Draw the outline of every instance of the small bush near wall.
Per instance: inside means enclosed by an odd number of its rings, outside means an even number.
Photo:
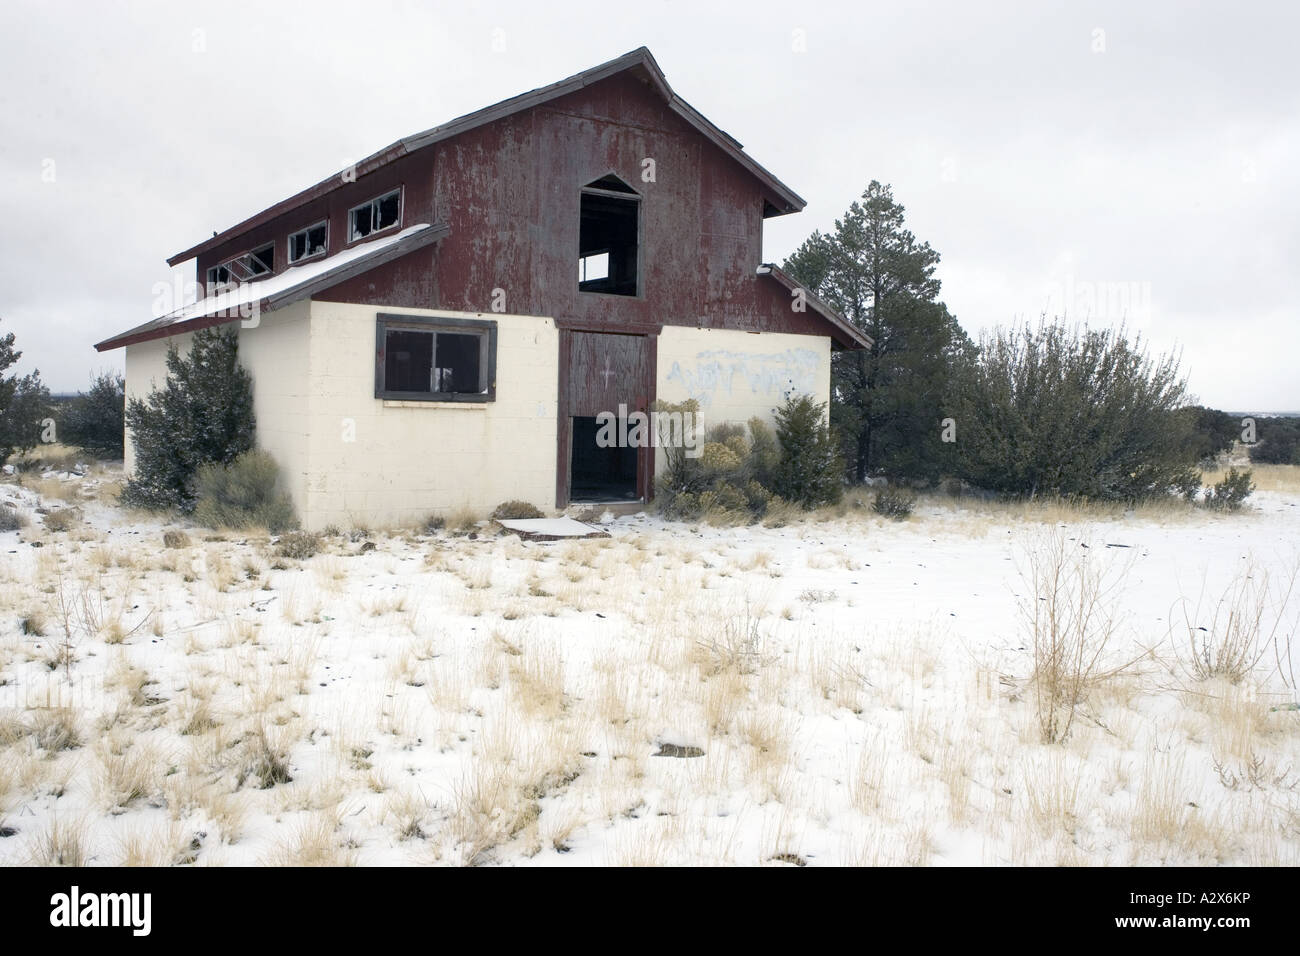
[[[166,361],[168,373],[164,388],[151,392],[146,399],[131,398],[126,408],[126,423],[131,430],[135,457],[134,472],[122,495],[125,504],[157,510],[175,508],[189,512],[195,505],[194,475],[202,464],[228,463],[253,447],[255,426],[251,377],[238,361],[238,338],[235,330],[223,327],[196,331],[188,355],[182,357],[174,345],[170,346]]]
[[[844,467],[838,452],[838,443],[828,427],[825,403],[817,403],[808,395],[791,397],[775,414],[777,439],[780,446],[780,455],[772,480],[772,490],[782,497],[809,509],[837,502],[842,495]]]
[[[805,510],[838,500],[842,484],[842,466],[825,423],[825,407],[804,396],[792,398],[776,413],[778,427],[776,433],[760,418],[750,419],[747,428],[733,423],[719,423],[706,432],[703,443],[687,442],[699,448],[699,457],[689,457],[681,446],[666,449],[667,467],[657,483],[658,506],[666,517],[685,520],[704,519],[714,523],[749,523],[763,519],[770,513],[780,513],[782,523],[789,518],[791,504]],[[676,405],[658,404],[657,412],[698,414],[698,405],[691,401]]]
[[[296,527],[298,522],[290,499],[281,487],[278,466],[268,453],[254,449],[243,454],[228,464],[211,463],[202,465],[197,470],[194,484],[196,500],[193,516],[197,523],[214,528],[233,528],[264,527],[273,534]]]
[[[543,512],[529,502],[518,500],[511,500],[499,504],[489,516],[494,520],[536,519],[544,517]]]

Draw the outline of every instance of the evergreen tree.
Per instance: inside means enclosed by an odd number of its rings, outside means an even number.
[[[25,376],[0,376],[0,465],[4,464],[15,451],[24,452],[34,448],[41,440],[42,420],[51,414],[50,396],[47,388],[40,382],[39,370]],[[0,337],[0,373],[4,372],[21,358],[22,353],[14,348],[15,337],[12,332]]]
[[[784,499],[808,509],[838,501],[842,493],[844,468],[838,453],[836,437],[828,427],[825,403],[816,403],[807,394],[789,398],[784,405],[774,411],[776,438],[780,448],[780,455],[772,474],[772,491]]]
[[[214,328],[195,332],[188,355],[181,356],[174,344],[169,346],[166,362],[169,375],[163,388],[152,392],[146,399],[132,398],[126,408],[126,424],[130,428],[135,456],[134,472],[122,495],[128,504],[155,509],[178,507],[184,511],[192,510],[195,497],[193,479],[198,467],[208,463],[227,464],[253,447],[255,427],[251,378],[238,361],[238,334],[230,328]]]
[[[1130,344],[1123,330],[1097,330],[1044,321],[1037,327],[998,329],[981,338],[978,359],[960,379],[953,402],[961,476],[982,488],[1012,494],[1046,494],[1129,501],[1185,491],[1199,483],[1192,417],[1184,406],[1186,392],[1176,356],[1150,359],[1140,339]]]
[[[859,482],[882,470],[897,477],[934,478],[945,468],[947,450],[940,440],[940,428],[956,365],[970,358],[972,344],[939,298],[940,282],[933,276],[940,255],[904,228],[904,208],[895,201],[890,187],[874,181],[827,235],[816,231],[783,265],[786,270],[873,339],[871,349],[833,353],[831,421],[842,436],[851,476]]]
[[[96,378],[87,392],[81,393],[69,402],[61,416],[59,436],[63,443],[77,446],[95,455],[120,459],[123,455],[125,414],[125,380],[122,375],[105,373]]]

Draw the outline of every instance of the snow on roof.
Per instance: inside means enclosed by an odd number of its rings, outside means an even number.
[[[243,283],[185,306],[159,318],[158,322],[178,322],[224,312],[237,312],[240,307],[273,298],[298,286],[323,276],[352,262],[374,255],[408,237],[430,228],[430,224],[422,223],[407,228],[391,236],[356,246],[333,255],[301,265],[291,266],[283,272],[266,279]]]
[[[102,351],[127,344],[138,336],[159,337],[172,327],[211,317],[226,317],[231,321],[274,309],[309,296],[322,289],[443,237],[450,231],[445,224],[420,223],[383,238],[370,241],[306,264],[289,267],[283,272],[264,279],[243,283],[203,298],[97,344],[95,349]]]

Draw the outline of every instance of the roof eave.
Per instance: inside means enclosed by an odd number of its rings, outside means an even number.
[[[758,267],[758,275],[768,275],[790,291],[801,290],[806,304],[824,317],[841,335],[832,337],[848,350],[870,349],[875,341],[814,293],[775,264],[765,263]]]

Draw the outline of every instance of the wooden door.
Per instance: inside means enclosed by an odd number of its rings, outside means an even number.
[[[627,412],[648,412],[654,399],[656,336],[621,334],[562,329],[560,333],[557,507],[565,507],[569,503],[572,421],[575,417],[589,418],[608,412],[618,415],[622,405]],[[637,493],[642,500],[649,500],[652,484],[653,448],[638,449],[637,466]]]

